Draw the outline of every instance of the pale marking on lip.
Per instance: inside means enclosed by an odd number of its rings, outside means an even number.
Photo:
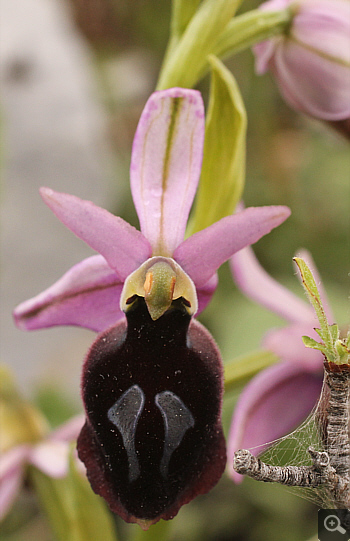
[[[137,424],[145,403],[145,394],[138,385],[134,385],[123,393],[117,401],[108,411],[108,418],[117,428],[122,436],[123,442],[128,459],[129,471],[129,483],[135,481],[140,475],[140,468],[138,459],[135,448],[135,436]]]
[[[163,478],[168,478],[168,473],[170,460],[173,453],[179,446],[186,432],[195,425],[195,421],[193,415],[180,398],[174,393],[170,391],[165,391],[155,395],[155,402],[161,413],[164,421],[165,429],[164,447],[163,454],[160,465],[160,471]]]

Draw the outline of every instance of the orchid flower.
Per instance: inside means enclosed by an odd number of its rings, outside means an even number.
[[[232,467],[234,453],[239,449],[250,449],[253,454],[257,455],[267,448],[270,442],[287,434],[302,422],[311,411],[320,394],[323,380],[323,354],[319,351],[305,348],[302,339],[303,335],[319,337],[313,328],[318,324],[312,307],[269,276],[258,262],[251,248],[246,248],[231,257],[230,265],[235,282],[245,295],[288,321],[288,326],[269,331],[263,340],[263,347],[273,352],[280,358],[281,362],[262,371],[249,382],[240,396],[233,415],[228,442],[228,455],[229,475],[238,482],[243,477],[234,471]],[[303,250],[301,257],[307,261],[319,286],[326,314],[329,320],[333,318],[315,266],[309,253]]]
[[[289,7],[296,12],[288,30],[283,34],[257,44],[254,48],[257,73],[262,74],[269,70],[274,74],[282,94],[288,103],[296,109],[317,118],[329,121],[342,121],[350,118],[350,3],[346,0],[271,0],[261,5],[262,10],[273,11]]]
[[[232,255],[246,245],[254,243],[284,221],[289,216],[289,210],[282,206],[253,207],[225,218],[183,241],[188,216],[197,187],[201,168],[204,133],[204,109],[199,91],[176,88],[154,93],[147,102],[139,123],[134,140],[130,173],[133,198],[140,222],[141,232],[119,218],[87,201],[46,188],[40,190],[44,201],[64,224],[100,254],[88,258],[74,266],[59,280],[44,292],[17,307],[14,314],[17,326],[25,331],[60,325],[77,325],[100,332],[124,317],[123,307],[120,307],[120,298],[125,280],[144,264],[144,274],[156,261],[165,261],[184,278],[181,269],[189,276],[187,296],[197,305],[192,283],[196,286],[199,314],[208,303],[216,287],[216,269]],[[172,298],[180,297],[176,282]],[[192,305],[191,312],[195,312],[197,307]]]
[[[74,267],[50,288],[33,299],[21,304],[15,311],[15,320],[20,328],[33,329],[63,324],[79,325],[101,332],[92,346],[83,366],[82,392],[86,415],[86,422],[78,439],[78,453],[85,465],[92,488],[107,500],[111,509],[128,522],[136,522],[146,529],[161,518],[168,519],[176,515],[181,505],[212,488],[222,475],[227,458],[221,423],[221,408],[223,389],[223,370],[219,352],[211,336],[192,316],[202,310],[210,299],[217,284],[216,269],[238,250],[256,241],[287,218],[290,210],[282,206],[251,208],[224,218],[183,241],[186,225],[200,175],[204,133],[204,107],[199,91],[175,88],[153,93],[144,108],[134,139],[130,169],[132,193],[142,232],[90,202],[44,188],[40,191],[43,199],[61,221],[100,254],[89,258]]]
[[[4,451],[0,459],[0,519],[1,521],[11,508],[20,490],[21,486],[24,481],[26,466],[31,465],[37,468],[47,475],[53,478],[61,478],[66,476],[68,472],[70,444],[73,440],[76,440],[84,423],[84,415],[79,415],[74,417],[53,431],[46,437],[35,443],[24,443],[18,444]],[[80,467],[84,467],[83,466],[79,460]]]

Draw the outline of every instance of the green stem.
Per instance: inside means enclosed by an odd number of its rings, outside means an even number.
[[[291,8],[273,12],[258,10],[253,10],[236,17],[231,17],[226,24],[223,18],[220,23],[216,12],[217,23],[209,25],[211,13],[209,7],[211,3],[207,2],[207,12],[198,10],[181,38],[177,40],[172,39],[165,58],[157,86],[158,90],[168,88],[172,86],[184,86],[190,88],[196,85],[209,69],[208,56],[212,54],[220,58],[226,58],[252,46],[259,42],[277,35],[287,32],[294,14]]]
[[[170,30],[171,38],[169,39],[175,38],[180,39],[185,30],[195,13],[201,0],[172,0],[172,5],[171,26]]]
[[[176,48],[186,28],[190,22],[198,7],[200,0],[172,0],[172,9],[170,31],[170,35],[163,61],[163,68],[167,65],[169,59]]]
[[[234,14],[241,0],[203,0],[187,25],[177,44],[175,41],[176,37],[174,34],[174,23],[172,22],[172,37],[159,78],[157,86],[157,90],[178,86],[192,88],[198,80],[198,76],[203,67],[206,63],[206,57],[209,55],[218,35],[224,30]]]
[[[281,11],[268,11],[256,10],[250,11],[232,19],[221,34],[215,44],[212,53],[221,58],[225,58],[236,54],[241,51],[250,47],[261,41],[286,32],[293,18],[293,14],[292,10],[288,8]]]

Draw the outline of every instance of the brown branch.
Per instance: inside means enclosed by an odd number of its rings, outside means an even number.
[[[329,457],[326,452],[317,452],[311,446],[308,450],[313,462],[312,466],[275,466],[267,464],[251,454],[249,450],[240,450],[235,453],[234,458],[233,466],[236,472],[250,477],[258,481],[267,482],[276,482],[284,485],[310,488],[325,487],[333,501],[336,508],[350,508],[350,483],[348,479],[340,476],[330,464]]]

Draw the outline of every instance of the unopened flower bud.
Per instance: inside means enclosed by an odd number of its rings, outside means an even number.
[[[272,11],[290,7],[296,12],[289,28],[286,33],[260,43],[253,48],[256,58],[256,70],[260,74],[271,71],[275,76],[282,94],[288,103],[296,109],[317,118],[330,121],[337,121],[350,118],[350,3],[345,0],[271,0],[262,5],[262,9]]]

